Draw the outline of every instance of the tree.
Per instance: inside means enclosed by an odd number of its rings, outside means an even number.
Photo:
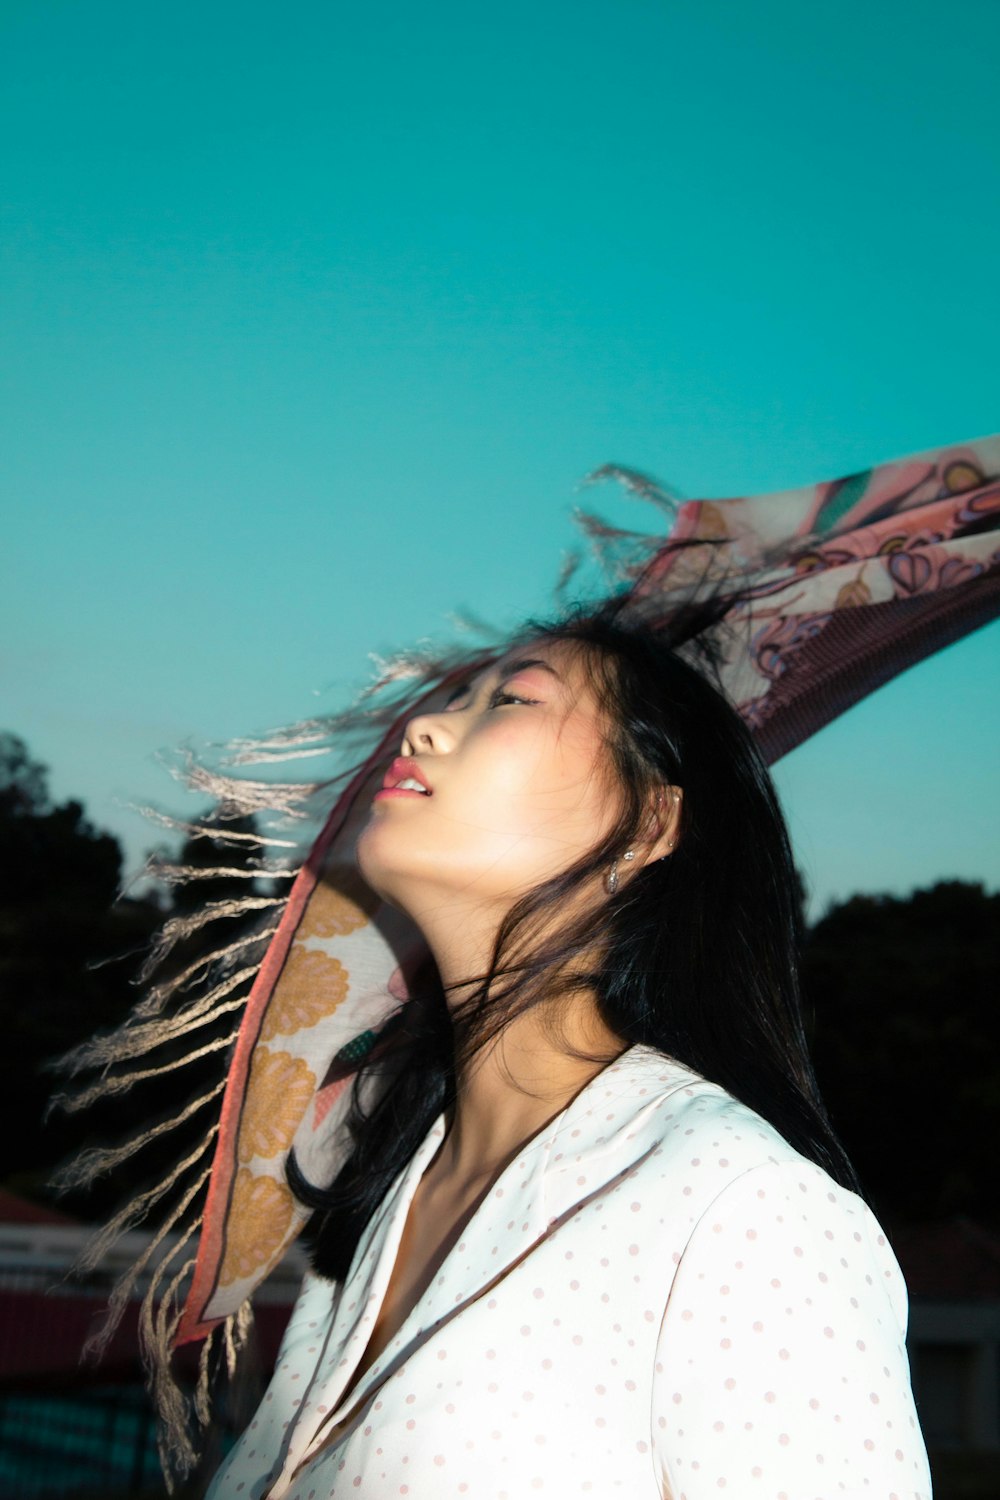
[[[47,791],[47,768],[32,760],[24,741],[11,733],[0,733],[0,837],[5,856],[0,864],[0,904],[25,916],[36,904],[64,901],[71,891],[73,906],[82,900],[87,910],[104,909],[114,897],[120,876],[122,852],[114,836],[96,831],[85,819],[82,805],[74,800],[53,808]]]
[[[808,933],[803,956],[803,991],[813,1017],[813,1047],[819,1081],[832,1116],[877,1211],[891,1221],[930,1219],[964,1213],[983,1221],[997,1221],[996,1165],[988,1145],[1000,1132],[1000,1026],[996,996],[1000,957],[1000,894],[988,894],[980,884],[944,882],[906,897],[856,896],[829,911]]]
[[[179,886],[168,908],[151,896],[139,900],[118,895],[123,855],[116,838],[91,826],[78,800],[52,805],[46,771],[19,736],[0,732],[0,1018],[7,1044],[0,1052],[0,1120],[8,1147],[3,1171],[10,1188],[44,1197],[53,1168],[84,1145],[123,1143],[177,1112],[191,1097],[211,1086],[227,1063],[224,1049],[70,1115],[57,1111],[42,1125],[50,1098],[66,1084],[51,1072],[50,1063],[75,1045],[121,1024],[137,997],[134,979],[159,926],[172,916],[187,917],[204,906],[255,894],[258,887],[251,865],[255,855],[252,818],[201,819],[205,828],[219,827],[221,844],[204,835],[191,836],[178,854],[182,866],[233,871]],[[85,1194],[73,1194],[67,1204],[83,1216],[100,1219],[130,1193],[163,1175],[205,1125],[195,1120],[189,1128],[170,1133]],[[192,965],[212,946],[233,940],[246,918],[224,917],[175,944],[156,977],[161,980]],[[228,1014],[196,1034],[198,1046],[229,1034],[235,1018]],[[188,1055],[191,1043],[184,1038],[156,1054],[154,1066]]]
[[[45,767],[32,758],[23,740],[10,733],[0,734],[0,1014],[6,1044],[0,1053],[0,1109],[7,1150],[5,1168],[12,1186],[38,1192],[54,1161],[80,1138],[80,1123],[62,1122],[43,1130],[42,1120],[54,1083],[44,1065],[98,1028],[118,1023],[134,997],[129,981],[137,959],[162,915],[153,900],[116,899],[123,857],[116,838],[91,826],[78,800],[52,806]],[[111,962],[123,954],[133,954],[133,962]]]
[[[10,732],[0,732],[0,817],[5,821],[16,816],[37,815],[48,811],[47,769],[39,763],[32,761],[25,742]]]

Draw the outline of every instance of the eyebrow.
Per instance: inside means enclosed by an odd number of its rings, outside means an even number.
[[[516,675],[520,672],[532,668],[540,668],[548,672],[558,680],[561,680],[560,675],[546,660],[534,658],[522,658],[512,663],[504,672],[500,680],[505,680]]]
[[[559,673],[547,661],[537,658],[521,658],[509,664],[499,676],[499,681],[505,681],[531,668],[538,668],[546,671],[558,681],[562,680]],[[471,680],[455,688],[448,698],[445,705],[449,706],[471,691]]]

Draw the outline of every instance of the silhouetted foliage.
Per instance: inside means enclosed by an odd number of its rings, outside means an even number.
[[[808,1009],[814,1013],[813,1049],[818,1075],[830,1112],[877,1212],[889,1220],[926,1220],[961,1213],[996,1223],[1000,1214],[993,1143],[1000,1137],[1000,1014],[996,1000],[1000,967],[1000,894],[988,894],[979,883],[944,882],[906,897],[859,895],[834,908],[809,932],[803,957],[803,983]]]
[[[37,1187],[56,1155],[80,1135],[80,1125],[42,1130],[42,1116],[54,1082],[43,1070],[44,1063],[99,1028],[116,1024],[130,1003],[129,964],[109,960],[142,951],[161,915],[153,900],[116,900],[123,855],[115,837],[92,828],[77,800],[53,806],[48,793],[46,768],[33,760],[24,742],[13,734],[1,734],[0,747],[0,1019],[6,1044],[0,1051],[0,1117],[7,1147],[5,1170],[18,1186]]]
[[[47,785],[47,769],[39,763],[32,760],[26,743],[11,732],[0,732],[0,816],[5,822],[17,816],[37,816],[48,811],[50,806]]]
[[[204,1095],[224,1077],[228,1063],[228,1041],[238,1024],[238,1016],[223,1014],[187,1035],[162,1043],[145,1061],[112,1066],[111,1072],[131,1073],[136,1066],[158,1071],[125,1092],[88,1107],[83,1116],[94,1144],[114,1146],[144,1134],[149,1128],[176,1116],[189,1102]],[[71,1194],[65,1202],[87,1217],[103,1219],[124,1200],[160,1182],[176,1163],[198,1145],[213,1117],[210,1106],[145,1145],[136,1155],[117,1166],[110,1178],[98,1179],[86,1193]],[[160,917],[182,916],[257,893],[258,881],[252,873],[257,855],[253,845],[240,841],[217,844],[212,834],[188,837],[177,855],[177,863],[189,869],[207,871],[221,869],[238,872],[193,879],[172,888],[172,907]],[[258,919],[253,915],[220,916],[174,943],[151,977],[159,985],[177,975],[190,974],[179,996],[187,1002],[218,974],[204,961],[208,953],[231,942]],[[209,815],[198,820],[207,828],[219,827],[222,836],[255,832],[252,816],[216,818]],[[150,1210],[145,1225],[154,1228],[175,1199],[173,1192]],[[132,989],[129,1004],[137,997]],[[210,1050],[219,1041],[221,1050]]]
[[[220,1068],[218,1056],[142,1084],[77,1116],[56,1111],[43,1123],[49,1099],[67,1084],[48,1070],[53,1060],[81,1041],[120,1024],[137,997],[133,981],[154,933],[168,913],[152,895],[137,899],[118,896],[123,854],[116,838],[91,826],[79,801],[51,804],[46,771],[19,737],[6,732],[0,738],[0,1018],[6,1045],[0,1051],[0,1127],[6,1147],[1,1171],[8,1186],[33,1198],[50,1196],[46,1181],[56,1164],[84,1144],[125,1141],[156,1120],[173,1113]],[[113,1182],[100,1181],[89,1194],[72,1197],[64,1205],[85,1217],[101,1218],[126,1193],[164,1169],[184,1143],[181,1135],[118,1171]],[[189,864],[243,866],[250,856],[240,847],[221,858],[208,838],[189,840],[180,857]],[[193,883],[194,901],[247,895],[255,882],[233,877]],[[206,941],[203,933],[171,955],[175,967],[191,960],[193,946]],[[252,821],[238,827],[252,832]]]

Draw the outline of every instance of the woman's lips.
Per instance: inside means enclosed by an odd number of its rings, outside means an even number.
[[[429,797],[432,792],[425,775],[415,760],[407,757],[397,757],[392,763],[385,774],[382,788],[375,795],[375,801],[387,797]]]

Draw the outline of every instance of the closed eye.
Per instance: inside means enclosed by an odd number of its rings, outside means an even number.
[[[510,704],[532,706],[537,705],[538,701],[519,695],[511,693],[498,686],[491,695],[487,703],[490,709]]]

